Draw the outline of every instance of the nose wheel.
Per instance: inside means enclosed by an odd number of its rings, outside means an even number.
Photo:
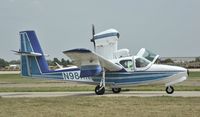
[[[166,89],[167,94],[171,94],[175,91],[174,90],[173,86],[167,86]]]

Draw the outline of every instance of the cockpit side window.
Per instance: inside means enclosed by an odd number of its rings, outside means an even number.
[[[137,69],[138,68],[146,67],[149,63],[150,62],[143,60],[145,59],[140,58],[136,58],[138,59],[135,59]]]
[[[131,60],[121,60],[120,63],[124,68],[131,70],[133,69],[133,61]]]

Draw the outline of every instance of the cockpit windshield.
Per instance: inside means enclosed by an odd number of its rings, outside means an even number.
[[[155,62],[155,60],[160,56],[158,55],[157,55],[144,48],[142,48],[137,54],[138,57],[144,58],[151,62]]]
[[[156,61],[159,56],[160,55],[157,55],[151,52],[150,51],[145,49],[146,48],[142,48],[137,54],[138,55],[134,56],[135,68],[137,70],[142,71],[147,69]]]
[[[145,49],[145,50],[142,56],[143,57],[152,62],[157,55],[153,53],[148,50]]]

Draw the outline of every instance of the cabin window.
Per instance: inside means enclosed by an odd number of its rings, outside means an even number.
[[[133,61],[131,60],[121,60],[120,63],[123,67],[131,70],[133,69]]]
[[[140,58],[136,58],[138,59],[135,59],[136,63],[136,67],[139,68],[146,67],[149,63],[150,62],[143,60],[145,59]]]

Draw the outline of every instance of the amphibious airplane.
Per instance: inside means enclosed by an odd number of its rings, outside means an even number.
[[[156,64],[155,63],[159,56],[143,48],[134,56],[131,56],[128,49],[118,49],[119,32],[115,29],[111,29],[95,34],[94,25],[93,28],[93,37],[91,41],[94,45],[94,51],[82,48],[74,49],[62,52],[69,57],[73,62],[75,66],[61,68],[54,70],[50,70],[41,47],[34,31],[24,31],[20,32],[20,43],[21,47],[19,51],[15,51],[16,54],[21,55],[21,76],[26,77],[33,77],[46,78],[78,82],[96,85],[95,92],[98,95],[103,95],[105,92],[105,87],[109,87],[112,88],[113,93],[119,93],[122,87],[154,84],[164,84],[166,88],[166,92],[171,95],[174,91],[173,85],[174,85],[187,79],[188,73],[187,69],[181,67],[173,66],[166,65]]]

